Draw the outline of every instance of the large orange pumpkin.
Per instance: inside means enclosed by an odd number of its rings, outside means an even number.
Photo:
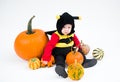
[[[15,40],[14,44],[14,48],[17,55],[23,59],[28,60],[31,58],[37,57],[41,57],[41,56],[43,52],[44,48],[48,41],[48,37],[43,30],[39,29],[32,29],[32,28],[31,24],[32,20],[35,16],[34,16],[29,20],[28,25],[28,29],[27,30],[22,32],[19,34],[18,35]]]
[[[66,57],[66,62],[68,66],[71,64],[73,64],[75,61],[76,59],[78,63],[82,64],[84,59],[81,53],[77,51],[72,51],[68,53]]]

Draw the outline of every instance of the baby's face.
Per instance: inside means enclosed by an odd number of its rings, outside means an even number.
[[[63,33],[61,34],[67,35],[71,32],[72,28],[72,25],[70,24],[65,24],[61,31]]]

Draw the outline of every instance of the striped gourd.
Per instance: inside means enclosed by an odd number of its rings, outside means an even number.
[[[28,61],[29,67],[30,68],[34,70],[40,68],[40,62],[39,58],[32,58]]]
[[[82,65],[79,63],[75,61],[75,63],[69,65],[67,69],[68,77],[73,80],[79,80],[83,77],[84,73],[84,69]]]
[[[97,48],[93,50],[92,54],[95,59],[100,60],[102,59],[104,55],[104,51],[102,49],[98,48]]]

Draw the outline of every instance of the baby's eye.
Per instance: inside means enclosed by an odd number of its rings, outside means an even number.
[[[69,26],[68,28],[70,29],[73,28]]]
[[[72,27],[67,27],[70,28]]]

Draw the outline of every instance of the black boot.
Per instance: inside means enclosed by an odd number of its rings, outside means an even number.
[[[97,60],[95,59],[86,59],[83,65],[84,68],[88,68],[96,65],[97,64]]]
[[[57,67],[56,65],[55,71],[58,75],[64,77],[62,78],[67,78],[68,76],[68,75],[65,70],[65,68],[59,65]]]

